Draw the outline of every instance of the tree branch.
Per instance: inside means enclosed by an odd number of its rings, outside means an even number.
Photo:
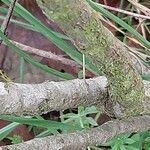
[[[7,150],[5,149],[14,150],[27,150],[31,149],[34,150],[38,149],[47,150],[78,150],[84,148],[85,148],[90,145],[94,145],[104,143],[109,139],[110,139],[118,135],[125,133],[131,133],[141,131],[146,131],[150,129],[150,116],[139,116],[141,117],[136,117],[124,120],[120,120],[110,121],[100,126],[89,130],[77,132],[75,133],[71,133],[47,137],[34,139],[30,141],[25,142],[20,144],[7,146],[1,147],[1,150]]]
[[[15,41],[12,41],[15,45],[19,47],[24,51],[31,54],[37,55],[41,57],[47,58],[54,61],[59,62],[64,65],[66,66],[75,67],[76,67],[77,72],[75,73],[78,73],[82,68],[82,66],[77,63],[73,60],[66,58],[62,57],[61,55],[57,55],[49,51],[48,52],[45,50],[39,49],[29,46],[23,44]],[[143,54],[134,50],[134,48],[129,47],[130,54],[130,58],[132,61],[134,65],[140,74],[148,74],[149,72],[145,66],[141,63],[140,62],[139,64],[140,60],[138,57],[140,57],[140,59],[142,55],[145,61],[148,57],[148,55]],[[137,57],[135,56],[139,56]]]
[[[49,51],[48,52],[45,50],[43,50],[35,48],[19,43],[15,41],[12,42],[14,42],[16,46],[20,47],[23,51],[33,54],[46,58],[53,60],[59,61],[60,62],[65,65],[69,65],[68,64],[73,67],[76,66],[76,67],[81,69],[81,66],[77,63],[74,61],[70,59],[65,58],[59,55],[57,55]]]
[[[90,58],[95,66],[100,69],[104,72],[108,80],[110,97],[110,100],[107,105],[108,109],[113,110],[116,117],[120,118],[122,117],[126,117],[140,114],[144,109],[143,101],[144,99],[144,93],[142,81],[138,73],[130,59],[127,51],[127,47],[116,38],[112,34],[109,30],[104,27],[100,21],[101,17],[99,13],[94,11],[89,5],[88,3],[93,3],[89,0],[75,0],[77,1],[69,0],[59,0],[55,1],[47,0],[36,0],[43,11],[47,17],[54,20],[61,28],[67,35],[73,39],[75,44],[79,51],[80,51]]]
[[[86,83],[82,80],[77,79],[69,81],[59,82],[46,82],[39,84],[30,84],[4,83],[0,83],[0,114],[30,114],[28,115],[40,114],[55,110],[64,110],[70,108],[75,108],[80,105],[86,106],[95,104],[99,106],[103,105],[104,101],[108,98],[107,91],[107,79],[104,77],[98,77],[98,78],[86,80]]]
[[[70,108],[75,108],[81,105],[84,106],[95,105],[99,107],[104,107],[109,98],[108,92],[107,90],[108,86],[107,83],[107,79],[103,76],[92,79],[87,79],[86,81],[77,79],[69,81],[55,82],[47,82],[49,81],[39,84],[29,84],[7,83],[1,83],[0,81],[0,114],[15,114],[19,115],[22,114],[26,114],[33,115],[38,113],[40,114],[55,110],[64,110]],[[146,81],[143,81],[145,90],[145,97],[146,97],[143,103],[144,103],[144,112],[141,113],[150,113],[150,82]],[[106,112],[108,108],[106,106],[105,110]]]

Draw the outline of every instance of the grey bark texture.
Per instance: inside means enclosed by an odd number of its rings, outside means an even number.
[[[98,107],[103,111],[107,112],[107,107],[106,109],[105,105],[109,97],[108,90],[108,84],[107,80],[105,76],[101,76],[96,78],[83,80],[84,79],[77,79],[68,81],[54,82],[49,82],[49,81],[39,84],[30,84],[8,83],[4,83],[0,82],[0,101],[1,105],[0,114],[13,114],[20,115],[25,114],[32,115],[41,114],[56,110],[58,111],[67,109],[72,108],[76,108],[79,106],[89,106],[94,105]],[[150,82],[148,81],[143,81],[145,92],[145,99],[143,103],[144,107],[144,114],[149,114],[150,112]]]
[[[136,117],[124,120],[120,120],[110,121],[100,126],[99,127],[84,131],[80,131],[75,133],[71,133],[59,135],[36,139],[19,144],[1,147],[0,150],[48,150],[80,150],[85,148],[88,146],[97,144],[104,143],[109,139],[110,139],[118,135],[125,133],[131,133],[141,131],[146,131],[150,129],[150,116],[139,116],[141,117]]]
[[[33,115],[46,113],[55,110],[64,110],[70,108],[76,108],[81,105],[86,106],[93,105],[102,106],[107,98],[108,98],[107,87],[107,80],[104,76],[93,79],[87,79],[86,81],[78,79],[68,81],[56,82],[47,82],[49,81],[39,84],[29,84],[7,83],[1,83],[0,81],[0,101],[1,105],[0,114],[15,114],[20,115],[24,114]]]

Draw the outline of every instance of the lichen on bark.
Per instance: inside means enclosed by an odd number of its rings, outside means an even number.
[[[101,17],[99,13],[95,12],[88,4],[85,0],[37,0],[39,5],[48,18],[53,20],[58,23],[64,32],[74,40],[74,43],[78,49],[92,60],[93,64],[97,66],[101,71],[103,71],[107,78],[108,78],[110,98],[113,103],[111,104],[112,110],[116,117],[126,117],[140,114],[144,110],[143,103],[144,97],[144,93],[142,81],[140,76],[130,60],[124,44],[122,43],[112,35],[110,31],[105,28],[102,24],[100,20]]]

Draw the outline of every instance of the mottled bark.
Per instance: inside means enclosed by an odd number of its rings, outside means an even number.
[[[137,117],[124,120],[120,120],[110,121],[96,128],[95,128],[74,133],[62,134],[63,135],[52,136],[41,138],[37,138],[33,140],[19,144],[1,147],[0,150],[48,150],[79,150],[84,149],[88,146],[94,145],[96,144],[105,143],[107,140],[120,134],[127,133],[131,133],[139,131],[146,131],[150,129],[150,116],[139,116],[141,117]]]
[[[91,79],[87,79],[86,82],[82,79],[77,79],[68,81],[56,82],[46,82],[39,84],[24,84],[12,83],[8,84],[2,83],[0,81],[0,101],[1,105],[0,110],[0,114],[13,114],[20,115],[25,114],[32,115],[41,114],[52,111],[57,110],[57,111],[64,110],[70,108],[75,108],[79,106],[89,106],[94,105],[100,108],[100,110],[105,112],[106,110],[104,108],[106,100],[107,102],[108,96],[107,85],[107,81],[106,77],[103,76]],[[146,81],[143,81],[144,84],[145,94],[146,97],[144,101],[144,110],[145,114],[150,114],[150,82]]]
[[[116,117],[126,117],[134,115],[137,115],[142,113],[144,109],[143,103],[144,95],[143,85],[140,76],[132,63],[129,58],[126,46],[113,36],[111,32],[103,26],[100,20],[100,14],[94,11],[88,4],[85,0],[37,0],[39,5],[48,18],[52,19],[59,24],[65,33],[73,39],[76,46],[81,52],[86,54],[98,68],[104,72],[108,80],[108,84],[110,97],[108,103],[107,101],[106,107],[114,113]]]
[[[0,82],[0,103],[1,105],[0,114],[15,114],[20,115],[25,114],[32,115],[41,114],[56,110],[61,111],[59,110],[64,110],[70,108],[76,108],[81,105],[86,106],[95,105],[99,107],[102,106],[107,99],[108,94],[107,93],[107,79],[104,77],[98,77],[100,78],[90,79],[86,80],[86,84],[84,80],[79,80],[79,79],[67,81],[59,82],[46,82],[39,84],[24,84],[10,83],[6,84]]]

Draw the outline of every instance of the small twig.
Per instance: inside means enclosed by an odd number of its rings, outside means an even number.
[[[1,30],[6,36],[6,31],[8,27],[8,25],[10,21],[10,19],[12,15],[15,5],[17,1],[18,0],[12,0],[11,4],[10,4],[8,12],[5,19],[4,20],[1,26]],[[7,51],[8,51],[7,49],[4,53],[2,60],[2,65],[3,67],[3,63],[5,59],[6,54],[7,56]],[[0,46],[2,42],[2,41],[1,37],[0,40]]]
[[[139,18],[139,26],[141,27],[141,31],[144,38],[146,39],[146,34],[145,29],[143,23],[144,23],[143,19]],[[136,9],[138,13],[139,15],[141,11],[137,8]],[[136,1],[138,4],[138,0]]]
[[[107,0],[103,0],[104,4],[107,5],[108,5]]]
[[[85,73],[86,75],[85,70],[85,54],[83,54],[83,78],[85,82]]]
[[[4,20],[1,26],[1,31],[5,33],[3,34],[6,34],[6,31],[8,27],[8,25],[10,21],[10,19],[12,15],[15,5],[17,1],[18,0],[12,0],[11,4],[10,4],[8,12],[5,19]]]
[[[45,50],[43,50],[35,48],[25,45],[21,43],[15,42],[17,41],[12,41],[15,45],[21,48],[22,50],[31,54],[34,54],[41,57],[47,58],[52,60],[56,60],[60,62],[62,63],[60,64],[69,65],[73,67],[81,68],[81,66],[79,64],[72,60],[67,58],[62,57],[61,55],[57,55],[49,51],[48,52]]]
[[[134,0],[127,0],[134,6],[136,7],[134,8],[137,8],[147,16],[149,16],[150,18],[150,9],[144,6],[139,3],[138,3]]]
[[[150,16],[147,16],[134,13],[124,10],[117,8],[115,8],[113,7],[100,4],[97,4],[107,9],[118,12],[126,14],[132,16],[139,18],[148,19],[150,20]]]

